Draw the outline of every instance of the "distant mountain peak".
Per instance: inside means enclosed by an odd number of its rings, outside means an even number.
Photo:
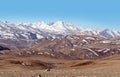
[[[85,29],[78,27],[75,26],[75,25],[68,23],[60,21],[50,23],[46,23],[42,21],[43,22],[31,23],[27,23],[11,24],[7,22],[4,22],[0,21],[0,38],[10,38],[10,39],[12,38],[17,39],[23,37],[21,38],[27,39],[31,39],[31,37],[32,37],[30,33],[33,33],[31,34],[35,36],[33,37],[39,38],[37,39],[43,38],[48,36],[53,37],[57,36],[58,35],[64,35],[62,36],[71,34],[73,35],[74,34],[91,35],[98,35],[103,36],[109,38],[113,38],[119,36],[120,36],[120,32],[118,31],[114,31],[107,29],[100,31],[101,30]]]

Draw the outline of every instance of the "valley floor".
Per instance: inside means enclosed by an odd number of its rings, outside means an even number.
[[[110,68],[108,68],[104,67],[106,68],[102,68],[88,69],[83,70],[79,69],[73,69],[59,70],[53,70],[49,71],[43,70],[38,70],[24,71],[0,71],[0,77],[41,77],[39,76],[44,77],[120,77],[120,68],[112,68],[114,67]]]
[[[120,61],[119,57],[115,58],[116,57],[110,58],[109,58],[102,60],[66,60],[50,58],[40,57],[19,58],[11,57],[11,59],[9,55],[9,57],[4,56],[4,58],[2,55],[0,62],[0,77],[120,77]],[[49,69],[51,70],[48,70]]]

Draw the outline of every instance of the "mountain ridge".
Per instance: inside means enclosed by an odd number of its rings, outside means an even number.
[[[58,22],[50,23],[41,22],[35,23],[19,23],[19,24],[4,22],[0,22],[0,38],[4,38],[17,39],[30,39],[34,40],[35,39],[39,39],[47,37],[49,37],[49,36],[53,38],[56,38],[56,35],[58,38],[59,34],[61,36],[72,34],[75,35],[73,34],[89,35],[99,35],[107,38],[111,38],[120,37],[120,31],[115,31],[107,29],[103,30],[98,30],[88,29],[84,29],[77,26],[77,28],[75,25],[67,23],[60,21],[56,21]]]

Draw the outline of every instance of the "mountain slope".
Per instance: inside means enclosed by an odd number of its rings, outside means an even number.
[[[41,56],[53,58],[66,59],[75,59],[79,60],[84,59],[82,60],[87,59],[93,59],[91,60],[98,59],[103,59],[107,57],[109,57],[115,55],[120,55],[120,41],[115,39],[116,40],[112,39],[107,39],[103,37],[98,36],[84,35],[67,35],[67,36],[60,38],[53,39],[44,41],[33,46],[34,47],[18,50],[4,51],[0,51],[0,55],[12,55],[18,57],[25,57],[36,56],[40,57]]]
[[[19,48],[23,48],[30,47],[38,43],[42,42],[46,40],[52,40],[50,39],[54,40],[55,38],[59,38],[63,37],[67,35],[87,35],[105,37],[109,39],[117,38],[118,40],[120,37],[120,32],[118,31],[114,31],[106,29],[106,30],[101,31],[89,29],[83,29],[75,26],[69,23],[67,23],[60,21],[56,21],[58,22],[50,23],[41,22],[35,23],[19,23],[15,24],[6,22],[0,22],[0,38],[1,42],[0,45],[3,46],[10,46],[7,48],[14,49]],[[11,41],[9,44],[8,41]],[[6,40],[7,42],[4,41]],[[13,45],[12,43],[13,41]],[[19,43],[19,47],[18,45]],[[18,43],[15,43],[16,42]]]

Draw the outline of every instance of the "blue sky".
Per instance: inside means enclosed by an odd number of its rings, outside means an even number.
[[[75,24],[75,25],[79,25],[85,28],[106,29],[104,28],[115,29],[119,30],[120,26],[120,0],[0,0],[0,19],[1,21],[18,22],[40,22],[38,21],[52,22],[60,20],[65,22],[69,22]]]

